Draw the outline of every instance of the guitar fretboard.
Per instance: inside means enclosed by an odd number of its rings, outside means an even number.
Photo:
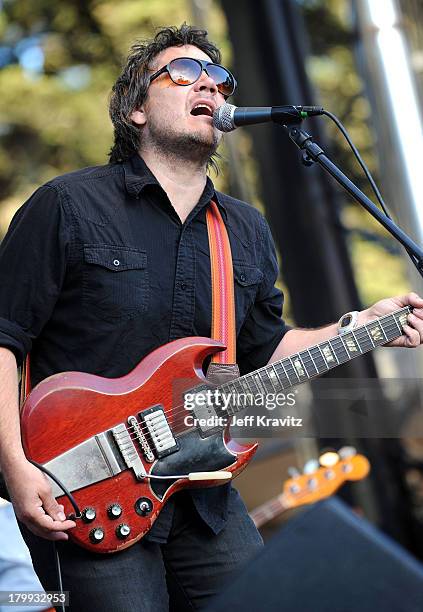
[[[220,385],[219,390],[224,394],[234,394],[234,402],[228,406],[226,413],[230,416],[254,403],[252,396],[262,395],[284,391],[318,376],[337,366],[347,362],[354,358],[370,351],[399,337],[403,334],[402,327],[407,321],[407,316],[411,311],[409,306],[374,320],[343,335],[339,335],[241,377],[233,381]]]
[[[284,503],[282,494],[281,496],[276,497],[258,507],[250,513],[250,516],[254,522],[257,529],[282,513],[287,507]]]

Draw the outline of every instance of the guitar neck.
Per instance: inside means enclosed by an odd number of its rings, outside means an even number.
[[[247,398],[244,402],[241,398],[256,395],[283,391],[316,377],[339,365],[346,363],[354,358],[370,351],[399,337],[403,334],[402,326],[407,323],[407,315],[412,311],[408,306],[359,327],[354,330],[343,335],[339,335],[273,363],[225,384],[220,386],[219,390],[224,393],[233,393],[239,400],[228,407],[228,414],[232,415],[251,404]]]
[[[283,494],[270,500],[259,506],[251,512],[250,511],[250,516],[254,522],[255,526],[258,528],[278,516],[285,511],[289,507],[284,502]]]

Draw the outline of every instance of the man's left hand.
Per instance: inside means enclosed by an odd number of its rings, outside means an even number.
[[[413,306],[413,312],[407,316],[408,324],[403,326],[403,335],[386,345],[398,347],[415,348],[423,343],[423,299],[415,293],[409,293],[409,294],[381,300],[359,314],[358,325],[365,324],[375,319],[390,313],[408,305]]]

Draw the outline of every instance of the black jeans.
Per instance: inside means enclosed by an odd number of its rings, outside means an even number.
[[[189,495],[182,493],[176,494],[177,499],[171,532],[167,544],[161,544],[144,539],[123,551],[112,555],[101,555],[87,551],[69,542],[58,544],[64,589],[70,592],[70,612],[157,612],[199,610],[207,606],[213,596],[221,592],[247,561],[261,549],[263,543],[237,491],[232,488],[229,501],[227,526],[216,536],[200,518]],[[30,550],[35,570],[46,590],[58,590],[52,543],[37,537],[20,525],[25,540]]]

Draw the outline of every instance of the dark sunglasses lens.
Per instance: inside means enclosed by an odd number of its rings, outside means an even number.
[[[174,83],[180,85],[188,85],[194,83],[200,77],[202,70],[201,65],[195,61],[188,58],[177,58],[179,59],[172,60],[169,65],[169,75]]]
[[[234,91],[234,80],[231,74],[224,68],[220,66],[212,64],[207,64],[207,72],[209,76],[213,79],[220,93],[221,93],[225,96],[230,96]]]

